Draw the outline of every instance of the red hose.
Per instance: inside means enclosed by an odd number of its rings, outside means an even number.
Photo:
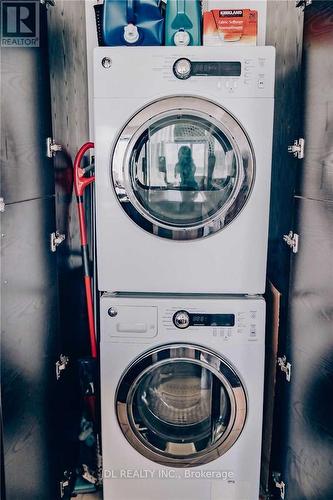
[[[84,172],[81,166],[81,162],[86,152],[90,149],[94,148],[94,142],[87,142],[81,147],[76,156],[74,162],[74,187],[77,198],[80,232],[82,255],[84,271],[84,278],[86,297],[88,320],[90,342],[91,354],[93,358],[97,358],[97,348],[95,327],[93,301],[92,293],[90,268],[89,261],[89,252],[87,238],[87,232],[85,218],[85,214],[83,202],[83,195],[86,187],[95,181],[95,176],[84,177]]]

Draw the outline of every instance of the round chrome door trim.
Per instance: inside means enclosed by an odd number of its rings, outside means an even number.
[[[164,466],[184,468],[206,464],[218,458],[228,451],[235,443],[241,434],[244,427],[247,415],[247,398],[245,389],[240,377],[230,363],[219,354],[212,350],[203,346],[183,343],[167,344],[152,349],[142,354],[131,363],[122,376],[117,387],[115,401],[115,409],[119,425],[126,439],[136,451],[145,457]],[[137,386],[147,373],[156,368],[174,362],[186,362],[198,365],[203,368],[210,371],[221,383],[228,395],[231,407],[229,422],[224,433],[213,445],[201,451],[182,457],[176,457],[168,452],[164,452],[155,447],[141,436],[136,427],[133,415],[133,399]]]
[[[125,212],[135,224],[150,233],[160,237],[183,241],[203,238],[220,231],[234,220],[245,206],[251,194],[255,177],[255,156],[249,137],[235,117],[221,106],[211,101],[199,97],[185,96],[167,97],[153,102],[138,112],[129,120],[120,133],[115,143],[111,158],[111,179],[118,200]],[[236,156],[237,166],[237,176],[235,185],[226,203],[217,211],[199,223],[189,224],[169,224],[152,215],[140,202],[136,196],[133,188],[130,161],[134,147],[144,131],[157,122],[165,118],[178,115],[178,113],[196,118],[200,118],[212,124],[223,133],[230,143]]]

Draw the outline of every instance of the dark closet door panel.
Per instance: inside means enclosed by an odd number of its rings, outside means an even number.
[[[300,135],[302,128],[301,120],[302,112],[301,75],[303,24],[304,12],[296,7],[294,0],[267,1],[267,26],[266,45],[276,45],[276,71],[273,149],[269,241],[268,264],[268,275],[271,282],[283,294],[282,301],[284,301],[289,285],[289,251],[282,238],[292,227],[295,185],[296,185],[297,161],[288,151],[288,147]]]
[[[287,485],[287,500],[327,500],[333,498],[333,413],[332,398],[333,376],[333,345],[332,341],[333,323],[333,268],[332,264],[333,254],[333,203],[308,200],[298,200],[297,205],[298,218],[297,231],[300,235],[299,253],[293,258],[293,267],[290,309],[290,332],[287,355],[292,364],[292,378],[288,385],[289,401],[288,442],[285,446],[286,458],[284,477]]]
[[[42,7],[41,12],[41,48],[1,48],[1,55],[1,165],[1,188],[6,204],[50,195],[54,193],[53,161],[46,157],[46,138],[51,135],[51,119],[47,49],[45,33],[45,13]]]
[[[44,500],[57,498],[56,477],[58,462],[57,437],[56,430],[57,412],[55,398],[55,357],[58,353],[57,336],[58,319],[56,256],[50,250],[49,237],[54,228],[54,198],[14,204],[6,207],[6,211],[2,215],[1,257],[2,263],[2,319],[1,354],[2,402],[4,433],[4,451],[6,494],[6,500],[21,500],[25,498]]]
[[[333,98],[332,75],[333,31],[332,21],[333,15],[333,1],[315,1],[306,12],[304,44],[305,51],[304,55],[305,81],[304,102],[306,111],[305,118],[305,131],[306,149],[301,174],[301,179],[298,193],[305,197],[316,199],[333,201]]]

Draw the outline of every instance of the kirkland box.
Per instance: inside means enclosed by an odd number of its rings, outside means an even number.
[[[257,44],[258,14],[256,10],[246,9],[238,9],[216,9],[209,11],[203,12],[203,45],[210,46],[218,46],[227,44],[236,45],[249,45],[254,46]]]

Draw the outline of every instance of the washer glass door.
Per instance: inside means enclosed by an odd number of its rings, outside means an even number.
[[[201,238],[219,230],[232,221],[243,207],[250,193],[254,176],[254,160],[251,146],[245,132],[235,118],[219,106],[209,101],[192,97],[175,97],[162,100],[151,104],[132,118],[119,136],[113,155],[112,168],[113,182],[118,198],[128,215],[140,226],[150,232],[159,236],[176,239],[190,239]]]
[[[138,452],[150,459],[164,465],[172,465],[176,467],[188,467],[209,462],[219,457],[233,445],[242,431],[246,416],[246,395],[240,379],[235,371],[227,362],[214,352],[199,346],[172,344],[148,352],[133,363],[122,378],[117,391],[116,407],[119,424],[126,438]]]

